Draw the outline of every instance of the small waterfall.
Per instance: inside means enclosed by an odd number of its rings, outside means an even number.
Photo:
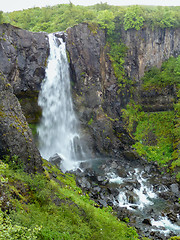
[[[39,97],[38,102],[42,109],[42,120],[38,128],[39,140],[39,147],[42,157],[47,159],[57,153],[63,160],[61,168],[64,170],[68,170],[72,169],[77,166],[77,161],[83,155],[78,132],[78,123],[74,112],[73,107],[70,88],[70,82],[69,65],[66,54],[66,47],[64,42],[62,38],[57,38],[54,34],[50,34],[49,37],[50,50],[50,54],[46,71],[46,76],[44,81],[42,84],[42,88]]]

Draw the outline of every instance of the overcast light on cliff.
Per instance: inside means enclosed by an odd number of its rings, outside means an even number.
[[[172,6],[180,6],[180,1],[178,0],[125,0],[127,1],[121,0],[104,0],[106,1],[100,0],[93,0],[85,2],[84,0],[71,0],[72,3],[76,5],[91,5],[102,2],[103,3],[107,2],[108,4],[113,5],[117,5],[121,6],[126,5],[136,5],[134,4],[143,5],[149,5]],[[58,4],[68,3],[71,1],[67,0],[25,0],[27,1],[22,0],[18,0],[14,1],[10,0],[6,0],[1,3],[0,10],[4,11],[5,12],[9,12],[17,10],[27,9],[28,8],[37,7],[50,6]]]

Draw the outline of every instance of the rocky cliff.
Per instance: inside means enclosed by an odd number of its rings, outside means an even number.
[[[37,105],[37,101],[38,93],[40,89],[41,83],[44,78],[45,74],[45,66],[49,51],[49,47],[48,38],[46,33],[34,33],[26,31],[10,25],[11,24],[2,24],[0,27],[0,59],[4,59],[0,63],[0,69],[7,79],[12,86],[15,94],[19,99],[24,112],[29,122],[37,122],[38,120],[40,110]]]
[[[82,134],[92,153],[108,155],[119,157],[123,155],[130,158],[137,157],[129,151],[129,146],[134,142],[125,129],[124,124],[121,118],[121,109],[125,107],[130,98],[128,91],[121,89],[118,85],[108,54],[108,48],[106,45],[106,37],[104,31],[84,23],[67,29],[67,49],[69,57],[72,80],[73,97],[76,111],[81,123]],[[15,94],[20,100],[22,109],[26,116],[28,122],[37,122],[40,115],[40,110],[37,105],[37,99],[42,79],[44,78],[46,61],[49,53],[49,45],[46,33],[32,33],[12,26],[4,23],[0,28],[0,57],[4,60],[0,62],[0,69],[2,73],[11,85]],[[135,99],[143,105],[145,111],[162,111],[172,109],[175,98],[175,88],[170,88],[141,90],[141,78],[146,70],[153,66],[161,66],[162,62],[172,56],[177,56],[180,52],[180,46],[179,39],[180,33],[179,29],[152,30],[148,29],[143,29],[139,31],[131,30],[125,31],[120,29],[121,40],[125,43],[128,48],[127,55],[125,61],[125,69],[130,79],[133,79],[135,87],[133,95]]]
[[[106,43],[105,33],[101,30],[97,29],[97,33],[94,33],[91,29],[88,24],[80,24],[67,30],[67,49],[69,53],[72,78],[74,82],[73,91],[73,96],[78,116],[80,120],[84,135],[92,152],[101,154],[114,155],[121,152],[120,150],[124,148],[124,146],[117,136],[115,136],[114,129],[117,123],[119,124],[120,106],[123,106],[126,102],[126,98],[122,97],[117,94],[118,88],[116,79],[109,59],[107,55],[107,51],[105,47]],[[121,134],[125,136],[124,141],[128,138],[125,134],[125,130],[121,129]],[[119,125],[118,128],[122,128]]]
[[[25,171],[30,172],[42,171],[42,165],[41,157],[34,143],[31,131],[22,112],[21,107],[22,106],[25,114],[30,121],[36,121],[36,115],[39,110],[37,106],[37,98],[42,79],[44,78],[46,61],[49,50],[47,35],[44,33],[32,33],[12,26],[8,24],[0,25],[0,74],[0,130],[1,134],[0,141],[0,158],[4,155],[8,155],[17,159],[17,157],[24,163]],[[21,106],[17,98],[18,97],[21,103]]]
[[[120,31],[122,40],[128,48],[127,55],[125,61],[125,68],[127,73],[130,78],[135,79],[138,83],[140,80],[143,76],[145,71],[149,70],[153,66],[161,67],[163,61],[167,60],[171,56],[177,57],[180,53],[180,29],[175,29],[169,28],[161,29],[159,28],[154,30],[147,28],[143,28],[137,32],[134,28],[127,31],[121,29]]]
[[[22,115],[21,107],[18,100],[14,94],[12,87],[6,79],[4,75],[0,72],[0,156],[1,160],[4,156],[10,156],[9,161],[14,161],[14,164],[18,165],[18,164],[22,166],[22,162],[25,171],[31,173],[38,172],[42,172],[42,162],[41,157],[34,143],[32,134],[30,129],[23,114]]]
[[[114,74],[111,62],[108,56],[108,49],[106,45],[106,38],[104,32],[100,30],[92,31],[88,24],[80,24],[67,30],[67,49],[69,53],[72,78],[74,82],[73,90],[74,100],[84,133],[93,150],[96,152],[108,154],[116,156],[123,150],[126,157],[132,157],[128,147],[134,142],[127,133],[121,118],[121,110],[128,103],[130,96],[126,90],[122,90],[118,85],[117,80]],[[180,52],[180,29],[174,29],[156,30],[144,29],[137,31],[132,29],[127,31],[120,29],[121,37],[118,41],[123,41],[128,48],[125,60],[125,69],[128,77],[134,81],[134,90],[133,95],[135,100],[142,104],[145,111],[157,111],[172,110],[176,95],[174,87],[169,87],[162,89],[149,89],[145,91],[141,87],[141,78],[146,70],[153,66],[161,67],[162,62],[172,56],[177,56]]]

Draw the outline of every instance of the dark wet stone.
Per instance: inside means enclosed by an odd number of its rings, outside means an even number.
[[[91,185],[89,181],[84,177],[77,179],[76,181],[79,186],[83,189],[86,190],[90,190],[91,189]]]
[[[167,215],[168,219],[172,222],[177,222],[178,219],[176,214],[175,213],[171,211],[172,212],[167,213]]]
[[[54,165],[58,167],[59,168],[62,162],[62,159],[57,153],[55,154],[51,157],[49,158],[49,162]]]
[[[150,219],[145,219],[141,222],[147,225],[152,226],[151,221]]]

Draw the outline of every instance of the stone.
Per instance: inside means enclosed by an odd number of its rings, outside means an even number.
[[[152,226],[151,221],[150,219],[145,219],[141,222],[147,225]]]
[[[170,186],[171,190],[174,194],[179,195],[179,185],[176,183],[175,183]]]
[[[49,158],[49,162],[54,165],[58,167],[59,169],[63,159],[56,153],[57,154],[55,154],[51,157]]]
[[[76,181],[78,185],[79,186],[84,190],[89,191],[91,189],[91,185],[89,181],[84,177],[76,179]]]

